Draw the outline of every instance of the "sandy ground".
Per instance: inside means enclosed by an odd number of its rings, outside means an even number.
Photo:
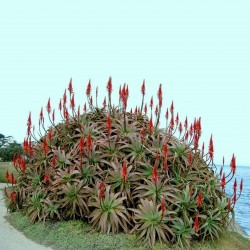
[[[4,216],[6,215],[7,211],[6,207],[3,200],[3,194],[2,190],[6,184],[0,183],[0,249],[5,250],[50,250],[51,248],[40,245],[26,238],[23,233],[20,232],[14,228],[5,220]]]

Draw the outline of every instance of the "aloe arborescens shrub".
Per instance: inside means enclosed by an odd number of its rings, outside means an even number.
[[[100,232],[136,232],[139,238],[153,246],[156,240],[171,243],[176,243],[182,247],[189,247],[192,240],[198,240],[217,239],[225,229],[229,221],[229,215],[239,197],[236,180],[234,187],[234,194],[230,198],[225,192],[225,185],[235,174],[236,166],[234,154],[231,161],[231,172],[226,175],[223,171],[223,167],[218,175],[213,160],[214,154],[213,141],[211,137],[207,154],[204,148],[204,142],[200,148],[201,124],[201,119],[196,119],[189,125],[187,119],[182,123],[175,112],[173,102],[165,114],[166,124],[165,128],[159,128],[160,116],[162,112],[162,85],[160,85],[157,94],[158,101],[154,109],[152,97],[148,107],[145,103],[145,81],[141,86],[142,100],[139,106],[128,112],[127,107],[129,92],[127,85],[121,86],[119,92],[119,103],[116,107],[112,102],[112,79],[110,78],[107,84],[108,97],[104,99],[102,107],[97,107],[98,88],[95,93],[96,105],[91,94],[91,82],[87,86],[86,93],[88,105],[84,104],[83,110],[75,108],[74,94],[71,79],[68,87],[59,103],[59,109],[62,120],[59,124],[55,124],[55,110],[52,111],[49,98],[46,108],[51,125],[47,130],[44,125],[43,109],[41,109],[39,120],[39,139],[35,136],[30,113],[27,122],[27,137],[24,141],[23,145],[25,156],[18,155],[12,160],[19,174],[17,179],[10,173],[6,172],[6,178],[11,185],[11,191],[5,190],[9,211],[22,210],[28,215],[31,221],[81,219],[90,224]],[[241,180],[240,189],[241,194],[243,184]]]

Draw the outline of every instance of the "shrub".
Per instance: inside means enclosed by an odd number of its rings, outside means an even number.
[[[28,164],[19,154],[14,159],[14,164],[19,174],[18,180],[12,179],[10,175],[6,175],[7,180],[13,183],[11,193],[6,193],[11,211],[18,209],[23,210],[29,217],[32,222],[39,220],[80,219],[91,224],[96,230],[107,233],[112,232],[136,232],[140,238],[149,243],[152,248],[156,240],[177,244],[184,248],[189,246],[192,240],[218,239],[229,223],[229,215],[239,197],[235,189],[233,197],[228,197],[225,193],[225,186],[235,173],[236,167],[234,154],[231,163],[231,172],[226,176],[222,169],[217,175],[213,159],[214,153],[212,136],[210,139],[208,152],[205,152],[204,143],[200,148],[201,124],[201,119],[196,119],[188,125],[187,117],[183,124],[179,119],[178,113],[175,113],[173,102],[166,112],[166,128],[158,128],[162,109],[162,84],[157,91],[158,102],[153,113],[153,97],[149,105],[150,112],[144,103],[145,91],[145,81],[141,86],[142,98],[141,105],[133,111],[127,112],[127,104],[129,92],[127,85],[120,86],[118,106],[113,105],[111,97],[112,89],[112,78],[107,83],[108,99],[104,99],[102,107],[94,106],[91,91],[91,82],[87,86],[86,93],[88,105],[84,104],[84,111],[75,108],[74,95],[71,80],[68,87],[69,95],[65,92],[59,104],[59,110],[63,120],[60,124],[55,124],[55,110],[52,111],[49,99],[46,107],[51,126],[45,131],[43,109],[40,113],[39,124],[40,139],[37,139],[32,129],[31,113],[29,115],[27,125],[27,137],[22,145],[28,158]],[[43,128],[46,134],[40,133]],[[96,89],[96,104],[98,93]],[[240,194],[243,185],[241,181]],[[67,97],[70,101],[68,108]]]

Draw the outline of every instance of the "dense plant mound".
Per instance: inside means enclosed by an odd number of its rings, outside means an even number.
[[[166,127],[160,130],[159,125],[162,103],[162,86],[160,85],[157,93],[158,101],[153,114],[153,98],[151,98],[149,108],[150,119],[147,115],[147,105],[144,105],[145,83],[141,86],[142,102],[134,111],[127,112],[128,86],[120,87],[119,96],[119,106],[114,106],[111,101],[112,82],[110,77],[107,85],[108,97],[107,105],[105,97],[102,107],[94,106],[91,94],[91,85],[89,81],[86,92],[89,109],[84,104],[84,112],[75,109],[74,96],[71,80],[68,88],[69,96],[65,93],[59,105],[59,109],[62,117],[62,122],[55,125],[55,112],[51,110],[50,98],[47,105],[47,112],[52,125],[47,131],[44,126],[43,110],[41,110],[39,121],[39,128],[40,140],[36,139],[31,123],[31,114],[26,125],[28,137],[24,140],[23,147],[26,153],[25,157],[18,155],[14,158],[14,164],[20,174],[17,180],[7,172],[6,179],[13,184],[11,192],[5,191],[8,201],[8,207],[10,211],[21,210],[27,214],[32,222],[39,220],[57,220],[82,219],[101,232],[136,232],[141,239],[149,242],[152,247],[156,240],[178,244],[182,247],[188,247],[192,239],[202,240],[218,238],[228,224],[229,214],[233,209],[237,199],[236,189],[233,197],[228,197],[225,193],[226,177],[224,172],[216,175],[213,160],[213,141],[211,136],[208,153],[204,152],[204,144],[199,149],[199,141],[201,134],[201,119],[196,119],[189,126],[187,118],[183,124],[179,121],[178,113],[175,115],[173,102],[166,114]],[[231,172],[227,177],[231,180],[236,168],[234,155],[231,162]],[[71,100],[67,108],[67,96]],[[45,135],[41,135],[41,130],[45,130]],[[96,89],[96,104],[98,94]]]

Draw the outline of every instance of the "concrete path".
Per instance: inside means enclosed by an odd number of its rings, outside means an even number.
[[[6,221],[4,217],[7,213],[7,210],[3,200],[3,190],[2,190],[5,186],[5,184],[1,183],[0,184],[0,249],[7,250],[50,250],[51,248],[40,245],[26,238],[24,234],[20,232],[13,227]]]

